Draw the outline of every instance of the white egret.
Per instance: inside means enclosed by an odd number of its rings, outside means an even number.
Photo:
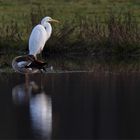
[[[42,61],[36,59],[37,55],[37,54],[41,53],[44,47],[46,42],[50,37],[52,33],[52,27],[50,23],[51,22],[59,22],[58,20],[52,19],[53,18],[46,16],[48,17],[44,17],[41,21],[41,23],[35,26],[32,31],[29,40],[29,55],[15,57],[12,62],[12,66],[15,71],[23,73],[35,73],[41,71],[39,70],[44,70],[45,72],[45,67],[46,63]],[[47,70],[51,69],[52,71],[52,67]]]
[[[52,33],[52,27],[50,23],[51,22],[59,22],[58,20],[52,19],[53,18],[46,16],[48,17],[44,17],[41,21],[41,24],[36,25],[33,29],[30,36],[29,41],[29,55],[33,55],[36,59],[36,55],[42,52],[43,49],[47,40],[49,39]]]

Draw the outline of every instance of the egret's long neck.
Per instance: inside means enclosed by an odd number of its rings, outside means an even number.
[[[49,37],[50,37],[50,36],[52,32],[52,28],[51,24],[47,22],[47,23],[44,24],[43,26],[44,26],[47,33]]]

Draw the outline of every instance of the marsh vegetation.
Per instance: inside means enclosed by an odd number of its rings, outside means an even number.
[[[22,0],[1,0],[0,3],[0,22],[0,47],[1,61],[6,59],[2,57],[6,54],[15,55],[26,54],[28,51],[28,39],[31,31],[34,26],[40,22],[41,18],[47,15],[54,17],[60,20],[60,24],[53,25],[53,32],[52,36],[47,43],[42,54],[43,58],[48,58],[55,55],[56,56],[73,57],[80,56],[105,59],[110,60],[110,58],[114,57],[120,60],[127,58],[139,58],[140,54],[140,2],[137,0],[118,0],[114,1],[110,0],[77,0],[76,2],[73,0],[66,1],[64,0],[57,0],[59,1],[51,0],[46,1],[44,0],[40,0],[39,2],[36,0],[28,0],[30,1]],[[11,62],[6,62],[8,66]]]

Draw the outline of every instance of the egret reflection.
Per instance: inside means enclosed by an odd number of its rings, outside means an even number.
[[[31,98],[30,103],[30,112],[32,124],[33,132],[38,133],[39,137],[46,138],[48,138],[49,139],[51,135],[52,127],[52,113],[51,98],[48,96],[43,92],[39,94],[38,94],[35,96]]]
[[[24,105],[28,105],[29,110],[30,111],[26,113],[29,113],[30,118],[31,126],[33,133],[34,137],[45,139],[49,139],[51,138],[52,128],[52,107],[51,96],[47,95],[44,90],[42,85],[41,88],[36,82],[32,81],[30,81],[28,76],[26,76],[25,79],[25,83],[17,85],[12,89],[12,95],[13,101],[16,106]]]

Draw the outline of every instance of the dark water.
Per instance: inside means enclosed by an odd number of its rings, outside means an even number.
[[[140,74],[125,74],[95,73],[83,72],[85,73],[56,73],[43,75],[37,74],[27,76],[16,74],[0,74],[0,92],[1,96],[0,101],[0,139],[48,139],[86,139],[84,140],[93,139],[109,139],[140,138]]]

